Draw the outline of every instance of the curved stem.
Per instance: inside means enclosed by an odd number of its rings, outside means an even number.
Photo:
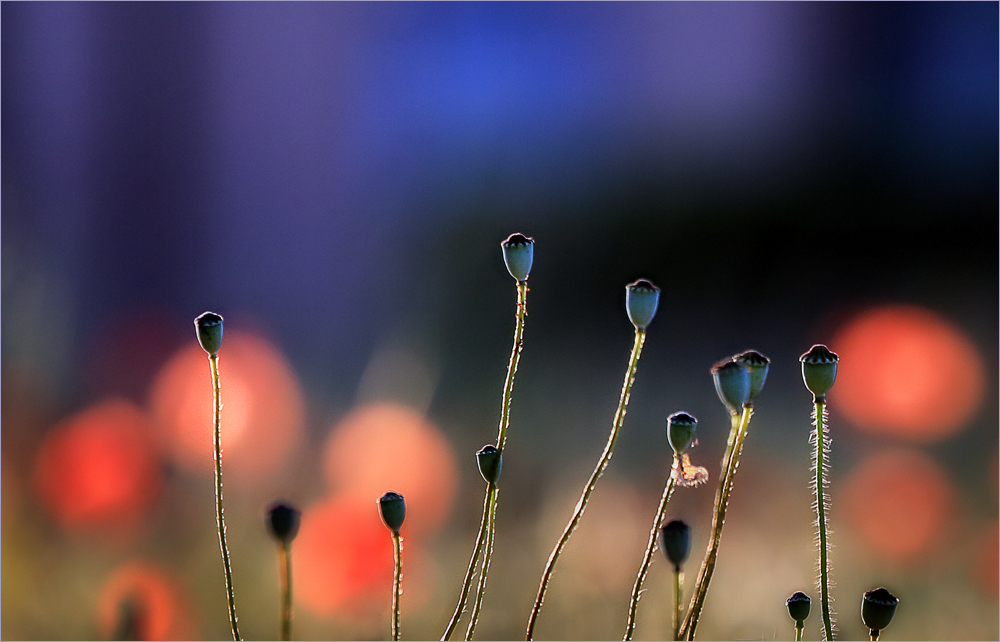
[[[672,472],[664,488],[650,532],[647,545],[633,588],[629,606],[626,630],[623,641],[631,640],[634,632],[636,621],[636,612],[641,593],[641,587],[647,573],[657,546],[659,530],[665,517],[666,508],[673,491],[675,482]],[[675,461],[678,456],[674,455]]]
[[[825,640],[834,641],[834,625],[830,606],[829,583],[829,563],[828,554],[829,548],[826,511],[828,507],[828,497],[826,491],[826,481],[824,477],[826,470],[825,456],[829,449],[829,440],[827,434],[825,401],[815,400],[813,416],[815,429],[813,437],[815,441],[814,455],[817,517],[819,545],[819,579]]]
[[[290,550],[290,544],[281,541],[279,551],[282,596],[281,617],[281,627],[280,640],[284,642],[290,640],[292,614],[292,590]]]
[[[209,355],[212,373],[214,392],[214,444],[216,491],[217,522],[220,544],[224,565],[229,614],[234,642],[241,640],[238,628],[229,552],[226,541],[226,528],[224,519],[221,444],[221,409],[220,386],[218,363],[218,353]]]
[[[687,640],[693,640],[714,571],[721,541],[721,537],[730,495],[732,490],[739,459],[752,414],[752,407],[746,406],[739,417],[732,415],[732,427],[726,454],[723,463],[723,475],[717,492],[713,518],[712,534],[701,566],[687,614],[681,629],[681,638]]]
[[[483,555],[482,568],[480,575],[475,598],[465,638],[466,642],[471,640],[476,627],[483,598],[491,559],[495,529],[495,521],[496,507],[499,490],[495,484],[489,484],[488,495],[491,501],[488,521],[487,538]]]
[[[540,583],[539,590],[528,621],[526,636],[526,640],[532,640],[534,629],[554,567],[565,545],[581,518],[598,479],[602,475],[610,460],[625,416],[631,389],[634,381],[637,365],[645,339],[645,331],[636,328],[634,343],[625,377],[618,407],[606,447],[577,504],[573,514],[546,563]]]
[[[502,452],[505,445],[509,421],[513,384],[523,346],[524,321],[526,314],[526,297],[528,289],[526,281],[518,281],[517,286],[517,309],[513,345],[503,391],[501,414],[497,442],[498,456],[502,456]],[[495,527],[489,515],[496,511],[496,493],[491,493],[488,485],[480,528],[472,556],[461,588],[459,601],[442,637],[442,642],[450,639],[465,609],[472,581],[484,544],[488,540],[491,553]],[[488,568],[485,564],[480,579],[480,585],[485,587],[485,578]]]
[[[399,602],[401,591],[401,580],[402,576],[401,563],[401,538],[398,532],[393,532],[392,536],[394,547],[394,558],[395,568],[393,586],[392,611],[391,636],[394,642],[400,640],[399,625]]]

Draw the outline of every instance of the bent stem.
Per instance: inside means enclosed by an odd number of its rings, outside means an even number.
[[[693,640],[710,583],[713,576],[721,540],[722,531],[739,459],[752,414],[752,407],[745,405],[741,415],[731,414],[732,427],[722,467],[723,473],[717,492],[713,516],[712,532],[693,592],[692,598],[680,632],[680,639]]]
[[[398,532],[393,532],[392,536],[394,548],[394,564],[395,568],[393,586],[391,635],[394,642],[400,640],[399,625],[399,602],[401,591],[401,579],[402,575],[401,566],[401,538]]]
[[[483,556],[482,567],[477,588],[477,592],[465,638],[467,642],[472,639],[477,623],[485,590],[486,580],[490,564],[495,530],[495,520],[497,497],[499,490],[496,485],[491,483],[488,490],[488,496],[491,501],[488,523],[486,547]]]
[[[829,589],[829,561],[828,556],[829,546],[826,511],[829,507],[825,474],[827,470],[825,456],[829,454],[830,443],[826,423],[827,416],[825,400],[814,399],[813,419],[815,430],[810,439],[814,444],[814,458],[817,520],[819,557],[819,582],[824,630],[824,640],[834,641],[835,625],[831,611]]]
[[[636,623],[636,612],[641,593],[641,588],[657,547],[658,536],[660,527],[665,517],[666,508],[674,489],[675,479],[672,472],[664,488],[651,529],[647,546],[633,588],[629,606],[626,631],[622,640],[627,641],[632,639]],[[675,461],[678,456],[674,455]]]
[[[506,442],[513,385],[523,345],[524,320],[526,316],[526,297],[528,289],[526,281],[518,281],[517,286],[517,310],[512,352],[510,358],[503,392],[501,414],[497,443],[498,457],[502,457],[502,452]],[[496,509],[496,493],[491,493],[488,484],[480,529],[466,575],[463,582],[458,603],[441,639],[443,642],[450,639],[465,609],[473,577],[485,542],[489,541],[489,549],[487,555],[491,555],[495,527],[490,516]],[[480,591],[485,589],[485,578],[481,577],[477,590],[477,601],[483,600]],[[485,575],[488,569],[485,564],[481,575]]]
[[[637,328],[635,332],[635,339],[619,402],[607,444],[597,465],[584,489],[571,518],[549,557],[544,569],[539,588],[527,625],[526,640],[532,640],[534,629],[554,567],[565,545],[581,519],[597,481],[609,463],[625,416],[638,362],[645,339],[645,331]]]
[[[224,517],[221,447],[221,406],[218,361],[218,353],[209,354],[212,372],[214,392],[214,444],[215,466],[217,521],[220,544],[224,565],[229,614],[234,642],[241,640],[238,628],[229,552],[226,541],[226,529]]]
[[[290,550],[290,543],[281,541],[279,551],[282,599],[281,614],[281,625],[280,640],[286,642],[290,639],[292,612],[292,590]]]

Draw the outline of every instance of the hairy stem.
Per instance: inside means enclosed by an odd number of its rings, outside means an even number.
[[[465,608],[472,581],[487,534],[491,500],[491,495],[488,491],[484,503],[484,515],[476,541],[475,547],[464,579],[458,604],[441,638],[442,642],[449,640],[457,625]]]
[[[825,457],[829,451],[829,439],[827,435],[825,401],[815,400],[813,416],[815,431],[813,436],[815,441],[814,455],[817,517],[819,548],[819,584],[824,630],[824,639],[830,641],[834,640],[835,629],[830,604],[829,583],[829,563],[828,554],[829,548],[826,509],[829,501],[826,490],[827,481],[824,476],[826,469]]]
[[[226,541],[226,529],[224,517],[221,442],[221,408],[220,385],[218,363],[218,353],[209,355],[212,373],[214,392],[214,444],[215,466],[217,521],[221,552],[223,557],[229,614],[234,642],[241,640],[238,628],[229,552]]]
[[[485,591],[486,581],[491,560],[495,527],[495,519],[497,498],[499,491],[495,484],[490,484],[488,491],[491,503],[488,521],[487,539],[483,555],[482,568],[480,575],[475,598],[465,638],[466,642],[471,640],[474,634]]]
[[[623,423],[638,362],[645,339],[645,331],[636,328],[634,342],[619,402],[607,444],[597,465],[584,489],[571,518],[550,555],[545,566],[534,605],[528,620],[526,640],[532,640],[535,626],[554,567],[565,545],[581,519],[597,481],[604,471],[611,459],[616,441]]]
[[[401,538],[398,532],[393,532],[392,536],[394,547],[394,565],[395,569],[394,573],[392,607],[392,616],[391,629],[392,641],[397,642],[400,638],[399,626],[400,614],[400,610],[399,603],[401,591],[402,568],[401,557]]]
[[[752,414],[752,407],[745,406],[740,416],[733,413],[731,433],[722,467],[723,473],[717,492],[713,516],[712,532],[695,586],[687,614],[681,628],[681,638],[685,640],[693,640],[714,571],[721,541],[721,537],[730,495],[733,487],[735,474],[739,463],[739,459]]]
[[[665,517],[666,509],[674,488],[675,482],[672,472],[664,488],[650,532],[647,545],[633,588],[629,606],[626,629],[623,640],[627,641],[632,639],[636,623],[636,612],[641,593],[641,588],[657,547],[659,530]]]
[[[281,583],[282,598],[281,615],[281,627],[280,640],[286,642],[291,639],[292,602],[291,552],[289,543],[281,542],[279,550]]]

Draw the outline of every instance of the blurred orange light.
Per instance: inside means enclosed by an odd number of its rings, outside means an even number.
[[[950,478],[940,465],[915,449],[878,454],[868,459],[853,471],[843,485],[841,501],[834,500],[833,507],[835,520],[838,506],[843,506],[846,518],[876,554],[900,561],[910,560],[920,553],[943,550],[943,544],[951,535],[950,521],[955,504],[955,492]]]
[[[418,413],[404,406],[390,403],[378,403],[355,409],[335,427],[328,441],[325,458],[327,478],[336,494],[370,504],[390,489],[405,496],[407,512],[404,528],[420,535],[440,525],[452,507],[457,484],[457,471],[454,452],[442,432]]]
[[[156,494],[161,484],[162,474],[150,440],[149,419],[137,406],[123,399],[110,399],[80,412],[66,421],[49,434],[40,446],[35,463],[34,478],[35,487],[44,504],[65,527],[91,526],[116,527],[135,520]]]
[[[304,412],[304,402],[299,384],[288,362],[272,345],[257,337],[237,332],[227,332],[219,357],[222,410],[221,423],[224,464],[227,470],[236,474],[242,483],[261,483],[274,475],[300,443]],[[199,474],[210,475],[213,470],[213,388],[209,358],[192,338],[191,344],[174,355],[160,372],[153,387],[152,404],[155,416],[162,425],[167,448],[180,465]]]
[[[190,639],[191,628],[188,609],[182,608],[178,591],[173,581],[162,571],[150,565],[134,562],[120,567],[107,581],[102,590],[98,606],[99,625],[104,639],[128,639],[151,640]]]
[[[974,345],[958,328],[926,309],[901,305],[876,308],[863,313],[844,325],[830,345],[841,357],[837,381],[831,393],[834,408],[840,408],[850,420],[862,429],[929,441],[940,439],[956,432],[963,427],[978,408],[984,392],[984,364]]]
[[[394,562],[390,533],[381,522],[374,500],[363,502],[352,499],[333,499],[308,509],[303,513],[300,531],[293,547],[293,576],[295,580],[296,599],[306,608],[320,615],[361,616],[381,612],[381,603],[375,597],[390,595]]]

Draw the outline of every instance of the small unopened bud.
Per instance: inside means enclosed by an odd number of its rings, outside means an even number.
[[[689,556],[691,545],[691,527],[681,520],[672,520],[660,528],[659,539],[660,546],[668,560],[673,564],[678,571]]]
[[[879,588],[864,593],[861,610],[862,619],[866,627],[873,631],[880,631],[888,626],[894,615],[899,600],[884,588]]]
[[[273,537],[282,543],[289,544],[296,536],[299,530],[301,513],[296,507],[280,502],[274,504],[268,509],[266,519],[267,525]]]
[[[803,379],[807,388],[812,392],[817,401],[823,401],[827,392],[833,387],[836,378],[839,356],[828,349],[825,345],[817,344],[801,357]]]
[[[691,415],[685,412],[676,412],[667,417],[667,428],[666,430],[668,441],[675,454],[679,456],[683,455],[692,444],[694,440],[697,427],[697,419]]]
[[[791,595],[786,601],[786,605],[789,615],[797,624],[797,626],[801,628],[808,617],[810,613],[811,601],[808,595],[800,591]]]
[[[718,396],[733,414],[739,413],[744,404],[748,401],[751,383],[748,369],[741,363],[729,359],[713,366],[711,371]]]
[[[763,387],[768,373],[770,360],[765,356],[754,350],[747,350],[732,359],[742,364],[748,369],[750,376],[750,387],[748,403],[752,403]]]
[[[223,336],[223,317],[215,313],[207,311],[197,317],[194,322],[196,327],[197,338],[202,348],[210,355],[215,355],[220,348]]]
[[[526,281],[531,270],[533,259],[533,238],[518,233],[514,233],[501,243],[505,265],[513,278],[520,282]]]
[[[487,483],[497,484],[500,474],[502,466],[502,455],[494,445],[486,445],[476,453],[479,469],[484,479]]]
[[[392,491],[388,491],[378,501],[380,510],[380,514],[383,522],[389,530],[398,535],[405,518],[405,502],[402,495]]]
[[[626,286],[626,306],[629,319],[637,329],[644,331],[655,315],[658,305],[660,289],[648,280],[640,279]]]

